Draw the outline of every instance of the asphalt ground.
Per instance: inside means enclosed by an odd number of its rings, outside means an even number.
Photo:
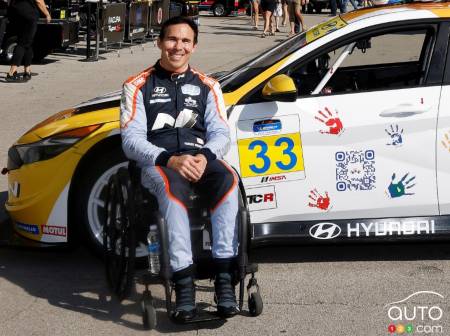
[[[387,312],[394,305],[400,306],[391,315],[396,317],[407,312],[415,331],[412,335],[450,335],[450,306],[448,299],[450,292],[450,245],[446,243],[421,244],[346,245],[338,246],[281,246],[261,248],[254,251],[253,259],[259,263],[260,269],[257,275],[264,303],[263,314],[256,318],[249,317],[245,305],[243,314],[227,321],[181,326],[171,324],[165,313],[161,286],[153,286],[159,321],[157,329],[150,332],[143,330],[141,322],[140,297],[143,287],[138,283],[132,296],[121,303],[111,296],[106,285],[102,262],[83,248],[68,250],[37,250],[22,248],[0,248],[0,335],[143,335],[147,334],[212,335],[317,335],[367,336],[389,335],[388,326],[391,322]],[[8,84],[1,82],[8,68],[0,65],[0,162],[6,163],[7,149],[18,137],[37,122],[58,111],[101,94],[119,89],[125,79],[155,62],[160,54],[150,41],[144,45],[102,54],[107,59],[94,63],[83,63],[83,46],[70,54],[53,54],[44,64],[32,66],[37,74],[28,84]],[[191,64],[206,72],[225,70],[236,66],[286,37],[287,33],[262,39],[250,27],[246,17],[230,18],[201,17],[200,44]],[[198,284],[198,301],[202,307],[213,303],[211,282],[203,281]],[[7,184],[6,177],[0,177],[0,205],[5,201]],[[324,20],[325,16],[305,16],[308,25]],[[438,294],[420,293],[403,303],[389,305],[420,291],[431,291]],[[0,222],[5,219],[5,213],[0,210]],[[0,224],[1,233],[7,228]]]

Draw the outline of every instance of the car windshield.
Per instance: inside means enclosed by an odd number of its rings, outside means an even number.
[[[342,18],[338,16],[320,24],[303,33],[296,35],[274,47],[267,50],[248,62],[230,71],[220,75],[217,78],[221,85],[224,93],[232,92],[268,68],[307,44],[332,32],[345,26],[346,22]]]
[[[217,80],[221,83],[223,93],[227,93],[233,91],[277,62],[297,50],[306,45],[306,34],[302,33],[291,38],[283,42],[278,45],[267,50],[253,59],[244,64],[237,67],[229,72],[227,72]]]

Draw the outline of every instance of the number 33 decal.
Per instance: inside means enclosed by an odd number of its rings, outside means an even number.
[[[292,133],[290,134],[283,134],[263,137],[242,139],[238,140],[240,160],[241,174],[244,177],[251,177],[263,175],[268,175],[282,173],[286,173],[304,170],[302,152],[301,142],[299,133]]]
[[[256,150],[256,158],[262,160],[262,165],[258,164],[251,164],[249,167],[254,173],[259,174],[263,174],[270,169],[271,161],[267,155],[268,147],[267,143],[261,140],[255,140],[249,144],[248,149],[251,150]],[[283,161],[279,160],[275,161],[275,165],[281,170],[290,170],[296,165],[297,161],[297,155],[293,152],[294,146],[294,141],[290,138],[286,137],[282,137],[277,139],[274,143],[275,147],[281,147],[284,145],[288,145],[282,151],[283,156],[288,158],[287,163],[283,163]]]

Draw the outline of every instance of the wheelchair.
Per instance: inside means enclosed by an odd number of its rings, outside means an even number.
[[[156,198],[141,185],[141,170],[137,167],[135,162],[131,161],[127,167],[122,167],[110,177],[107,188],[106,207],[106,215],[103,231],[103,240],[106,276],[109,287],[120,301],[126,298],[130,293],[136,279],[140,279],[145,287],[141,301],[143,324],[144,328],[148,330],[156,328],[157,318],[156,310],[149,285],[156,284],[163,284],[165,291],[165,304],[169,319],[173,321],[174,304],[172,299],[174,288],[169,260],[168,245],[168,235],[166,222],[159,212]],[[247,210],[243,185],[241,180],[239,184],[240,190],[238,221],[238,236],[239,242],[238,253],[234,273],[234,286],[239,285],[238,303],[240,312],[243,308],[246,277],[251,275],[246,287],[247,291],[248,312],[250,316],[257,316],[261,314],[263,309],[263,303],[255,274],[258,270],[258,265],[249,262],[250,233],[249,226],[249,214]],[[196,191],[192,189],[187,206],[190,221],[192,250],[195,267],[194,280],[210,279],[214,277],[211,247],[211,230],[210,215],[205,203]],[[147,246],[147,236],[150,225],[156,224],[160,246],[159,262],[160,266],[159,274],[151,273],[148,259],[145,268],[136,271],[136,246]],[[194,323],[218,320],[222,318],[211,312],[201,311],[198,317],[185,323]]]

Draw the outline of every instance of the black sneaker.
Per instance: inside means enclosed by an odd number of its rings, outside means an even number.
[[[180,271],[182,272],[175,272],[173,277],[173,281],[175,285],[175,291],[176,299],[175,310],[172,316],[176,322],[183,323],[187,322],[191,320],[197,315],[197,311],[195,303],[195,286],[192,275],[187,275],[187,276],[183,274],[185,270]]]
[[[219,316],[223,318],[227,318],[235,316],[239,311],[239,309],[236,301],[235,290],[234,286],[232,284],[232,275],[229,273],[217,273],[215,281],[215,293],[217,301],[217,312]]]
[[[32,77],[31,72],[24,72],[23,76],[23,80],[26,81],[32,80],[31,79]]]
[[[9,82],[23,82],[22,78],[17,74],[17,71],[12,74],[14,75],[10,75],[9,72],[6,77],[6,81]]]

